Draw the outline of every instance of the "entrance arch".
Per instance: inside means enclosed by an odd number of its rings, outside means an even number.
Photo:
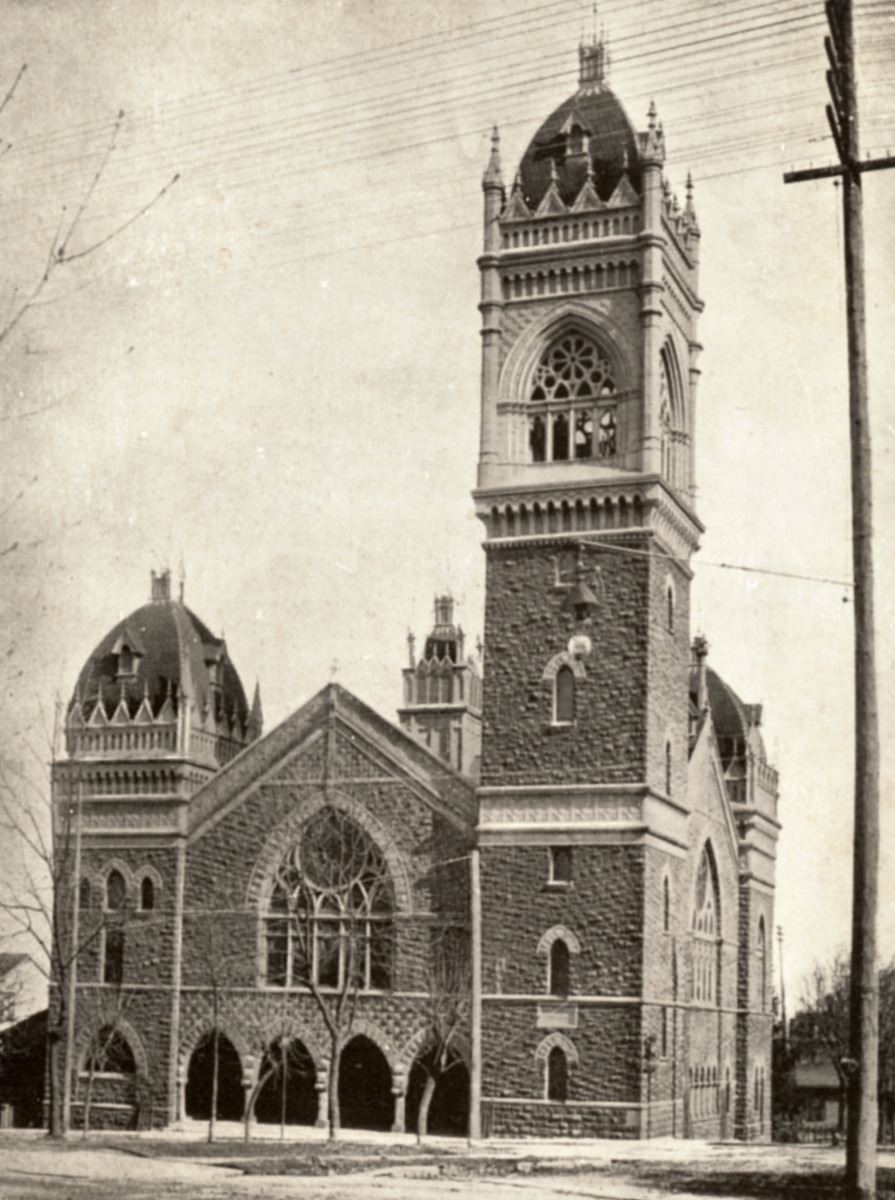
[[[357,1035],[347,1044],[341,1055],[338,1089],[341,1123],[345,1127],[379,1130],[391,1130],[394,1113],[394,1098],[392,1094],[392,1074],[385,1056],[372,1040],[363,1035]]]
[[[259,1080],[265,1080],[257,1096],[254,1109],[254,1117],[259,1123],[313,1125],[316,1121],[318,1109],[318,1095],[315,1087],[316,1073],[313,1061],[304,1043],[298,1037],[286,1040],[285,1064],[283,1052],[283,1042],[281,1038],[269,1046],[262,1061]]]
[[[194,1050],[189,1060],[185,1096],[185,1112],[187,1117],[203,1120],[209,1119],[211,1115],[214,1063],[214,1032],[209,1032],[203,1037]],[[217,1040],[218,1062],[217,1119],[226,1120],[238,1120],[242,1119],[244,1097],[242,1083],[242,1069],[239,1055],[229,1038],[219,1032]]]
[[[469,1114],[469,1073],[466,1064],[458,1057],[438,1078],[428,1114],[428,1134],[464,1137],[468,1136]],[[425,1054],[415,1059],[409,1075],[406,1106],[406,1127],[408,1132],[417,1132],[418,1112],[427,1076],[423,1063],[429,1055]]]

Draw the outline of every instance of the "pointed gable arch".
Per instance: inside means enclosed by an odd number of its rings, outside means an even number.
[[[512,346],[504,363],[499,382],[499,401],[516,402],[528,396],[535,368],[548,348],[565,334],[575,332],[596,342],[607,354],[612,364],[616,390],[623,392],[631,387],[636,376],[630,356],[631,344],[613,318],[584,302],[570,298],[552,306],[528,325]]]
[[[343,812],[355,822],[373,841],[385,860],[394,890],[395,912],[406,915],[413,911],[413,904],[409,865],[385,825],[363,805],[344,793],[334,792],[328,797],[322,788],[300,802],[268,836],[257,857],[249,879],[246,895],[246,907],[255,910],[266,907],[272,892],[278,868],[291,847],[299,841],[302,829],[309,819],[329,804]]]

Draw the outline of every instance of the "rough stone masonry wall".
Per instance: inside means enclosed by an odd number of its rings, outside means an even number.
[[[689,577],[680,566],[661,557],[661,548],[653,545],[656,557],[650,559],[649,587],[650,591],[649,627],[648,722],[648,761],[647,780],[653,788],[662,793],[666,790],[665,749],[666,739],[670,740],[672,751],[671,798],[686,806],[688,775],[689,677],[690,646],[689,629]],[[673,629],[669,630],[667,593],[670,582],[674,596]]]
[[[485,846],[482,851],[483,971],[483,1098],[489,1102],[493,1132],[509,1133],[609,1132],[631,1136],[632,1127],[626,1106],[640,1103],[641,984],[644,849],[634,845],[573,847],[573,886],[564,889],[548,886],[548,846]],[[548,995],[548,959],[537,951],[542,935],[558,924],[567,928],[580,943],[581,953],[571,955],[569,1011],[574,1009],[574,1028],[563,1028],[563,1016],[554,1024],[539,1018],[539,1005],[556,1006],[556,998]],[[564,1105],[545,1101],[544,1063],[535,1052],[555,1028],[573,1043],[580,1061],[570,1074],[568,1102]]]
[[[488,547],[485,629],[487,662],[484,683],[482,785],[603,783],[641,781],[645,776],[649,629],[649,566],[647,558],[587,550],[588,567],[599,567],[602,584],[599,610],[587,625],[579,627],[561,606],[567,591],[556,588],[556,560],[569,544],[544,542]],[[593,640],[593,654],[585,661],[586,679],[576,681],[576,722],[567,728],[552,725],[552,693],[541,677],[551,658],[566,650],[570,635],[580,629]],[[646,539],[634,536],[624,542],[643,549]]]
[[[125,1021],[132,1029],[127,1035],[137,1059],[145,1059],[145,1079],[134,1081],[100,1079],[94,1083],[91,1124],[97,1127],[130,1127],[137,1121],[162,1125],[167,1119],[168,1062],[171,1026],[173,954],[176,918],[175,909],[176,850],[172,847],[139,846],[131,835],[126,845],[85,846],[82,852],[82,877],[91,881],[90,907],[79,909],[80,926],[76,1010],[75,1058],[81,1058],[88,1042],[109,1020]],[[115,926],[124,934],[123,985],[119,988],[103,983],[103,952],[107,932]],[[105,879],[113,866],[122,871],[128,886],[125,908],[116,914],[104,911]],[[154,869],[154,908],[150,911],[140,912],[138,880],[144,867]],[[72,1120],[76,1127],[80,1124],[86,1077],[80,1073],[74,1082]]]

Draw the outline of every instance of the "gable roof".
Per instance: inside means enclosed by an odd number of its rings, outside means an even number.
[[[27,953],[21,952],[17,953],[11,952],[0,953],[0,979],[8,974],[16,967],[27,961],[30,961],[30,957]]]
[[[188,813],[189,835],[191,839],[283,765],[301,747],[322,734],[330,721],[340,730],[365,743],[416,791],[422,800],[438,810],[458,828],[472,832],[477,814],[474,783],[437,757],[403,730],[385,719],[343,687],[331,682],[266,735],[245,748],[191,797]]]

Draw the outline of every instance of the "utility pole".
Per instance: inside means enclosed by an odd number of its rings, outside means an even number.
[[[849,1200],[875,1200],[876,1172],[878,1037],[878,991],[876,941],[879,843],[879,748],[874,639],[872,536],[871,445],[868,406],[862,199],[862,173],[895,166],[895,157],[860,160],[853,0],[828,0],[825,6],[829,29],[825,47],[830,66],[827,77],[831,103],[825,109],[840,160],[836,166],[786,173],[784,183],[832,177],[842,179],[847,323],[851,467],[855,645],[855,770],[852,935],[850,987],[850,1062],[846,1163],[846,1187]]]

